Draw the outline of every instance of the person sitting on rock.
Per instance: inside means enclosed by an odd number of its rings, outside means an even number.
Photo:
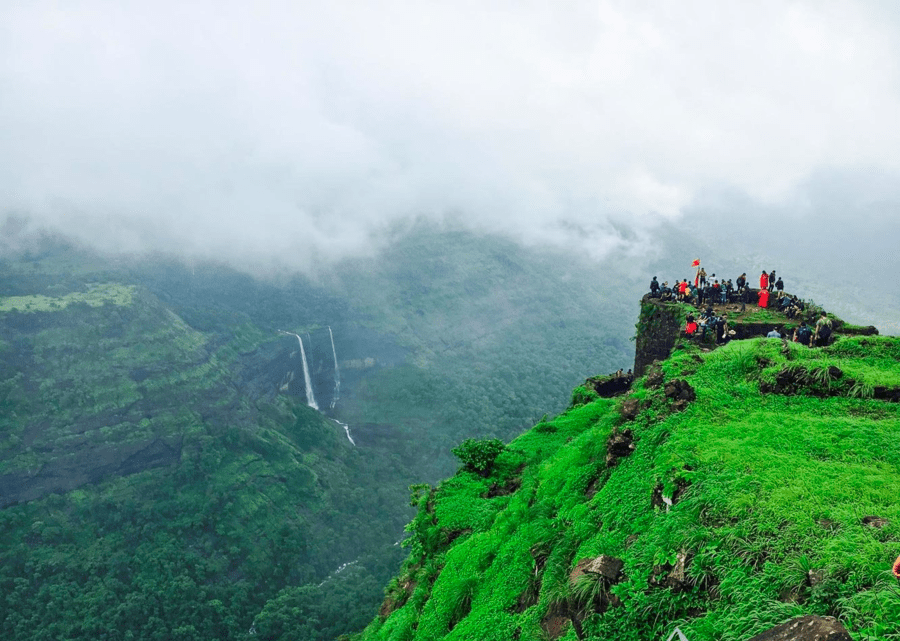
[[[761,288],[758,293],[758,306],[761,308],[767,308],[769,299],[769,293],[767,289]]]
[[[766,337],[769,338],[775,338],[779,339],[783,337],[782,336],[779,332],[777,327],[776,327],[771,330],[771,331],[767,333]]]
[[[665,281],[662,286],[660,290],[661,300],[666,301],[671,300],[673,292],[669,286],[667,281]]]

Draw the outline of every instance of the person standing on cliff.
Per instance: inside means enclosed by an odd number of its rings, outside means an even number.
[[[769,276],[767,272],[763,270],[760,277],[760,290],[767,290],[769,282]]]
[[[741,290],[740,296],[741,304],[741,313],[745,312],[747,303],[750,299],[750,291],[749,287],[744,286]]]
[[[776,278],[776,274],[775,270],[773,270],[769,273],[768,282],[768,288],[770,292],[771,293],[775,284]]]
[[[699,271],[699,281],[698,286],[702,289],[706,285],[707,279],[707,275],[704,268],[701,267]]]
[[[659,297],[660,286],[657,279],[657,276],[654,276],[651,281],[650,286],[651,297],[655,298]]]
[[[746,277],[746,273],[742,273],[736,280],[737,289],[739,293],[746,287],[747,281]]]

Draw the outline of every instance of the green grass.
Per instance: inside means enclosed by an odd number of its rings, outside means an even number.
[[[639,381],[633,394],[645,403],[645,410],[627,427],[635,431],[636,451],[610,470],[605,467],[605,440],[621,421],[613,401],[602,399],[574,408],[511,442],[499,468],[486,480],[463,470],[421,500],[407,572],[421,585],[430,583],[423,570],[438,558],[441,569],[430,591],[369,626],[362,639],[480,639],[543,638],[542,620],[557,612],[577,617],[587,638],[639,639],[664,638],[677,624],[689,638],[738,641],[799,614],[836,615],[858,639],[897,639],[900,593],[888,570],[900,547],[900,405],[855,396],[837,386],[833,396],[762,394],[759,387],[775,370],[801,366],[811,371],[834,366],[867,385],[895,385],[900,373],[896,358],[900,340],[881,337],[842,337],[830,348],[812,350],[793,344],[784,355],[779,341],[738,341],[706,354],[686,349],[663,364],[667,378],[684,377],[695,388],[698,398],[681,413],[672,413],[660,390],[648,390]],[[623,604],[600,613],[593,609],[603,585],[590,578],[571,583],[567,576],[579,559],[601,554],[623,558],[626,579],[610,590]],[[660,566],[673,563],[681,550],[687,552],[689,584],[682,590],[651,586]],[[657,485],[670,497],[677,487],[684,491],[670,510],[652,507],[650,499]],[[488,488],[520,475],[521,487],[512,495],[486,498]],[[885,517],[889,524],[880,530],[862,525],[863,516]],[[451,541],[440,533],[450,530],[468,533]],[[571,625],[563,638],[576,638]],[[822,580],[810,583],[810,570]]]
[[[128,306],[132,304],[136,287],[113,282],[90,285],[85,291],[68,293],[64,295],[55,297],[38,294],[0,297],[0,313],[14,311],[31,313],[36,312],[53,312],[62,311],[72,304],[83,303],[93,307],[98,307],[108,304],[119,306]]]

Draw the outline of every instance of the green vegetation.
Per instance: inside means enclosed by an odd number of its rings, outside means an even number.
[[[466,234],[427,234],[420,230],[391,244],[385,256],[322,275],[319,284],[297,277],[267,283],[216,265],[185,266],[159,259],[110,262],[52,242],[30,254],[0,260],[0,612],[2,638],[53,639],[328,639],[363,627],[377,609],[383,586],[399,565],[403,551],[396,545],[411,514],[405,490],[413,481],[433,481],[456,468],[450,449],[465,438],[510,438],[549,410],[562,409],[569,388],[590,373],[623,367],[630,359],[627,331],[631,297],[617,297],[573,261]],[[297,375],[296,339],[279,335],[279,329],[304,335],[318,399],[326,411],[335,385],[328,328],[332,328],[342,376],[341,397],[332,414],[350,425],[358,448],[348,441],[342,427],[306,407],[303,377]],[[466,610],[467,591],[460,591],[458,612]]]
[[[451,451],[463,464],[465,469],[486,476],[490,473],[498,456],[504,451],[505,447],[501,440],[495,439],[484,440],[468,439]]]
[[[92,307],[98,307],[108,303],[119,306],[127,306],[131,304],[135,288],[131,286],[125,286],[118,283],[90,284],[85,292],[74,292],[55,297],[37,294],[32,295],[0,297],[0,313],[12,311],[33,312],[61,311],[70,305],[76,303],[84,303]]]
[[[889,569],[900,548],[900,406],[852,390],[898,387],[900,338],[840,336],[832,347],[811,350],[796,344],[764,339],[737,341],[708,353],[689,345],[661,365],[665,381],[685,380],[697,395],[679,412],[662,385],[652,388],[640,378],[627,400],[642,408],[631,422],[618,411],[624,400],[579,398],[583,402],[550,421],[545,420],[509,444],[486,477],[466,469],[417,498],[418,514],[408,527],[411,554],[399,576],[390,583],[380,616],[367,628],[361,639],[664,639],[676,625],[691,638],[739,641],[798,614],[836,615],[858,639],[899,639],[900,593]],[[615,580],[589,572],[575,578],[576,562],[603,555],[623,560],[622,572]],[[817,375],[797,380],[789,393],[773,390],[776,374],[800,367]],[[626,432],[635,440],[633,454],[610,458],[611,438]]]

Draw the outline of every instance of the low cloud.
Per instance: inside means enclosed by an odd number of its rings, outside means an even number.
[[[384,2],[5,3],[0,15],[0,217],[14,215],[109,250],[165,250],[248,265],[284,265],[299,269],[372,250],[397,222],[418,217],[507,233],[525,242],[567,245],[594,257],[643,249],[666,223],[691,234],[710,216],[757,231],[776,211],[780,221],[826,218],[840,225],[842,201],[876,226],[893,214],[898,195],[898,18],[872,2],[690,2],[671,4],[622,2],[526,3],[522,2]],[[851,224],[845,242],[862,249]],[[872,184],[879,185],[881,200],[870,202]]]

